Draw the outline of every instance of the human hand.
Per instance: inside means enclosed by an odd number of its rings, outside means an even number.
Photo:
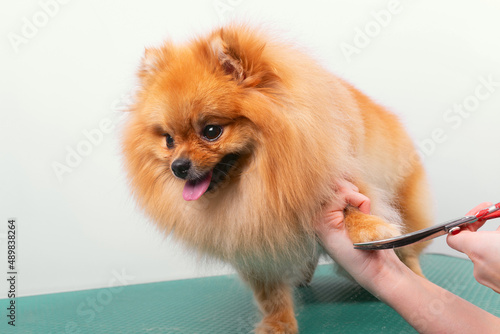
[[[344,209],[349,205],[357,208],[362,212],[368,214],[370,213],[370,202],[369,198],[360,193],[358,188],[353,184],[345,180],[341,180],[336,183],[334,187],[338,196],[338,197],[331,200],[324,208],[329,208],[323,211],[329,217],[325,217],[329,225],[333,227],[338,227],[343,223],[344,217]]]
[[[367,209],[368,198],[358,192],[357,188],[351,184],[346,182],[336,188],[338,199],[333,199],[324,205],[322,214],[316,219],[315,228],[319,241],[330,256],[340,265],[363,287],[393,308],[420,333],[453,333],[461,331],[465,328],[483,333],[496,333],[500,325],[498,318],[456,296],[414,273],[400,261],[393,250],[377,250],[371,251],[354,249],[344,224],[343,210],[348,204],[360,208],[364,213],[368,213]],[[441,310],[437,313],[432,306],[437,301],[443,302]],[[476,235],[480,233],[469,230],[448,238],[455,238],[467,232]],[[469,227],[476,230],[482,223]],[[497,265],[500,256],[497,251]],[[498,238],[495,244],[500,245]]]
[[[349,237],[345,227],[343,210],[348,204],[358,208],[364,213],[369,214],[370,208],[370,200],[365,196],[361,194],[356,186],[346,181],[342,181],[335,186],[339,199],[333,199],[323,207],[323,211],[316,221],[315,224],[316,233],[321,244],[332,259],[341,266],[359,283],[364,287],[377,296],[384,293],[376,290],[387,285],[380,283],[388,277],[407,270],[406,268],[398,258],[393,250],[384,250],[370,251],[354,249],[353,244]]]
[[[479,221],[465,227],[457,234],[447,236],[447,242],[450,247],[465,254],[470,258],[474,265],[474,276],[478,282],[492,289],[500,294],[500,227],[495,231],[476,231],[483,225],[485,221]],[[482,203],[467,213],[467,215],[473,215],[482,209],[492,205],[492,203]]]

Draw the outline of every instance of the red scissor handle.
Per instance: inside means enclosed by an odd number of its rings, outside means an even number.
[[[476,213],[475,215],[478,220],[487,220],[500,217],[500,203],[497,203],[497,204],[481,210]]]

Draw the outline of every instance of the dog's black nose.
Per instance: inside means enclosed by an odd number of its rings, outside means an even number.
[[[175,176],[182,179],[186,179],[188,173],[191,166],[191,164],[190,160],[186,159],[177,159],[171,164],[171,168]]]

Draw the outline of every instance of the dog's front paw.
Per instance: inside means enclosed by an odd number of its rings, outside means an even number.
[[[387,223],[382,219],[376,216],[364,214],[360,213],[361,214],[352,214],[347,216],[345,221],[349,236],[354,243],[361,243],[390,238],[400,235],[402,235],[398,227],[392,224]]]

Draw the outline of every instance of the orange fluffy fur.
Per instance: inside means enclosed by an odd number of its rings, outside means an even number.
[[[353,241],[367,241],[427,227],[430,222],[424,171],[408,136],[396,117],[344,81],[331,74],[303,52],[258,30],[234,24],[183,45],[165,44],[159,48],[147,49],[139,73],[141,86],[124,134],[124,154],[131,185],[136,199],[162,230],[203,254],[225,261],[233,265],[253,290],[264,318],[256,330],[260,333],[295,333],[298,329],[293,310],[291,286],[310,280],[321,251],[313,231],[313,219],[325,201],[336,195],[332,185],[336,180],[345,179],[355,183],[372,201],[372,216],[353,210],[347,210],[346,225]],[[186,181],[175,177],[170,169],[172,162],[178,158],[189,159],[199,171],[210,171],[225,155],[237,152],[239,158],[223,181],[196,201],[185,201],[181,195]],[[410,268],[421,275],[418,259],[422,244],[405,248],[398,254]],[[222,135],[216,141],[208,141],[199,134],[208,123],[223,127]],[[176,143],[168,149],[165,140],[167,132]]]

